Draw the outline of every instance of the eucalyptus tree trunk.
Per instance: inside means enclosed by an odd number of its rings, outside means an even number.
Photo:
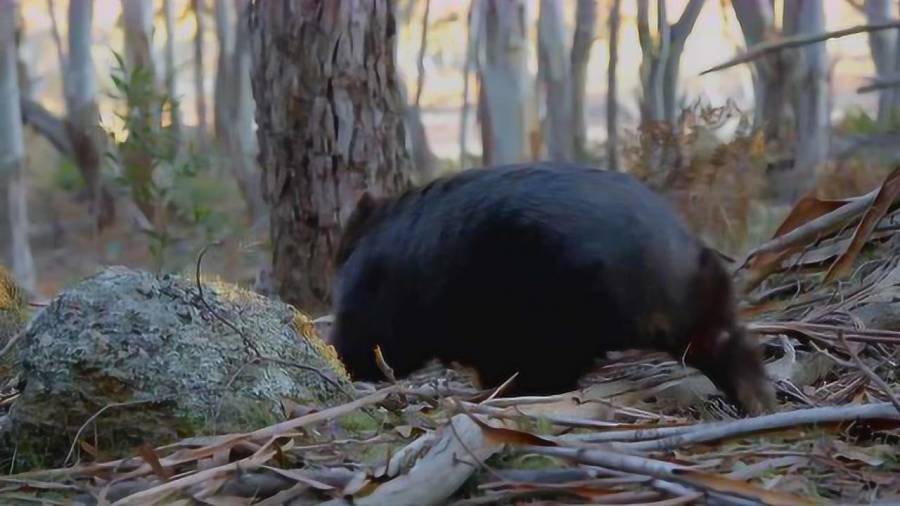
[[[785,128],[792,120],[788,97],[792,71],[796,59],[791,51],[780,51],[758,59],[753,64],[754,102],[754,123],[757,128],[763,128],[767,141],[777,141],[784,136]],[[775,34],[775,14],[771,0],[742,0],[731,4],[741,28],[748,48],[766,41]]]
[[[166,38],[164,52],[166,92],[172,99],[174,103],[171,113],[171,118],[172,130],[180,142],[181,133],[181,124],[180,101],[179,95],[177,89],[177,69],[175,59],[175,19],[174,0],[163,0],[163,11],[166,30]]]
[[[139,69],[143,72],[152,87],[155,83],[156,70],[152,52],[153,14],[153,0],[122,0],[125,31],[125,59],[129,76]],[[122,155],[126,174],[132,189],[132,195],[137,206],[147,218],[153,220],[158,212],[153,203],[150,194],[153,172],[153,162],[149,153],[137,147],[123,150]],[[158,112],[142,102],[128,104],[131,116],[135,122],[132,127],[145,134],[158,129],[160,119]]]
[[[545,95],[546,115],[542,129],[544,142],[547,149],[547,156],[550,160],[568,161],[572,159],[574,147],[572,125],[572,98],[573,94],[571,64],[565,41],[565,27],[563,21],[562,4],[560,0],[541,0],[538,24],[538,50],[539,78]]]
[[[92,41],[91,34],[93,15],[93,0],[71,0],[69,4],[68,19],[68,58],[63,63],[64,92],[67,114],[65,121],[66,130],[72,149],[72,156],[82,175],[89,193],[92,214],[97,228],[101,229],[111,224],[115,217],[115,207],[112,194],[101,178],[102,163],[106,147],[106,136],[100,125],[95,70],[91,50]]]
[[[867,33],[872,58],[878,78],[887,78],[895,73],[895,48],[898,42],[895,30],[881,30]],[[891,0],[866,0],[864,6],[867,24],[879,24],[891,21],[895,2]],[[894,96],[897,92],[892,89],[883,89],[878,92],[879,97],[878,104],[878,119],[881,124],[886,124],[890,119],[894,105]]]
[[[205,25],[204,16],[205,2],[202,0],[190,0],[196,23],[196,30],[194,42],[194,77],[195,99],[197,119],[197,136],[202,146],[208,141],[208,126],[205,87],[204,54],[204,45]],[[223,0],[215,0],[218,2]]]
[[[228,167],[236,181],[246,206],[248,216],[253,223],[265,214],[265,204],[262,199],[261,179],[255,160],[257,149],[253,127],[254,104],[250,84],[250,65],[249,36],[247,24],[247,8],[250,0],[236,0],[232,5],[234,12],[229,7],[229,3],[224,1],[215,3],[216,34],[219,44],[215,88],[215,134],[221,148],[224,164]]]
[[[528,32],[526,20],[526,3],[522,0],[481,0],[472,7],[481,10],[477,15],[479,32],[475,34],[477,45],[477,65],[480,84],[478,108],[482,136],[483,164],[488,165],[511,163],[527,159],[529,155],[529,126],[532,119],[527,110],[531,95],[531,79],[528,72]]]
[[[782,197],[793,201],[814,186],[817,169],[825,162],[828,156],[830,135],[830,116],[828,69],[828,60],[825,42],[821,42],[804,46],[797,50],[800,54],[800,63],[795,70],[798,76],[792,83],[791,87],[795,119],[796,145],[794,166],[782,192]],[[825,32],[825,17],[823,0],[798,0],[785,3],[784,30],[791,35],[810,34],[817,34]]]
[[[596,0],[578,0],[576,8],[575,27],[571,52],[572,86],[571,126],[573,150],[574,157],[579,160],[584,160],[588,159],[587,146],[587,131],[585,118],[586,112],[586,85],[587,69],[596,31]]]
[[[36,284],[36,274],[28,237],[29,224],[27,202],[27,191],[24,179],[25,163],[26,157],[25,153],[19,84],[16,33],[16,21],[18,17],[18,2],[14,0],[0,0],[0,189],[6,192],[6,208],[2,212],[8,222],[8,237],[2,238],[9,250],[13,274],[24,289],[34,292]]]
[[[609,60],[607,74],[608,83],[607,98],[607,166],[609,170],[619,171],[618,142],[618,104],[617,81],[618,46],[620,22],[620,14],[621,0],[613,0],[610,11],[609,20]]]
[[[706,0],[690,0],[679,19],[674,25],[668,25],[665,0],[657,0],[657,37],[652,36],[649,21],[649,0],[638,0],[638,34],[642,52],[641,79],[643,95],[642,112],[642,121],[666,122],[670,125],[674,125],[678,111],[678,83],[680,62],[686,40],[692,31]]]
[[[271,207],[270,216],[273,277],[278,294],[286,301],[312,313],[323,312],[330,306],[330,267],[342,224],[351,212],[361,191],[369,190],[375,197],[394,193],[408,186],[409,160],[405,145],[404,108],[396,66],[396,21],[393,2],[386,0],[307,0],[295,2],[253,2],[251,9],[252,78],[265,196]]]

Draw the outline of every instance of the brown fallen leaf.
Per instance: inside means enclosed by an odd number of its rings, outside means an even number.
[[[853,239],[845,252],[838,257],[829,269],[823,282],[827,283],[844,276],[850,272],[854,262],[879,221],[888,212],[900,195],[900,165],[891,172],[882,184],[872,205],[867,209],[853,234]]]

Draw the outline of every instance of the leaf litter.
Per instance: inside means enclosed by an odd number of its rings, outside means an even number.
[[[188,438],[170,445],[137,447],[130,458],[97,463],[88,451],[72,466],[0,476],[0,502],[125,505],[164,504],[542,504],[841,504],[900,500],[900,417],[897,406],[900,332],[871,326],[872,321],[900,320],[900,237],[896,232],[900,170],[895,170],[876,191],[853,199],[826,201],[810,196],[800,200],[773,237],[735,265],[747,291],[743,310],[750,331],[766,347],[767,369],[779,392],[778,413],[742,419],[705,377],[661,353],[616,353],[599,363],[581,390],[553,396],[506,398],[473,388],[459,372],[433,366],[407,379],[379,385],[360,384],[354,401],[316,412],[285,401],[286,420],[247,433]],[[362,410],[377,423],[351,431],[341,426],[339,419]],[[72,443],[90,447],[91,437]]]

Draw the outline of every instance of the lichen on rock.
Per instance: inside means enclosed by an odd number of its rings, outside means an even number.
[[[10,411],[7,444],[23,445],[51,462],[63,459],[81,427],[94,415],[103,410],[81,435],[109,456],[121,455],[141,443],[159,444],[190,435],[251,430],[280,419],[283,399],[322,407],[348,401],[353,391],[346,372],[330,348],[317,337],[311,325],[296,324],[309,319],[291,307],[223,282],[203,283],[202,294],[193,280],[172,276],[159,276],[122,267],[111,267],[65,291],[35,317],[22,336],[20,357],[23,385],[21,395]]]

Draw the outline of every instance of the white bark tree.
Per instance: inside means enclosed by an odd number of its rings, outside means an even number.
[[[610,170],[619,170],[618,153],[618,105],[617,80],[618,44],[620,21],[620,14],[621,0],[613,0],[609,17],[609,59],[607,77],[608,81],[607,102],[607,165]]]
[[[177,89],[177,69],[175,59],[175,19],[176,17],[174,0],[163,0],[163,12],[166,31],[166,38],[164,52],[165,71],[166,93],[176,102],[173,107],[171,113],[171,120],[172,128],[176,136],[180,139],[181,127],[181,117],[179,104],[177,102],[179,97]]]
[[[477,32],[469,34],[476,37],[478,75],[480,83],[478,110],[482,135],[483,163],[487,165],[511,163],[526,159],[529,155],[529,127],[532,119],[527,108],[531,97],[531,77],[527,69],[528,47],[527,6],[525,0],[480,0],[472,7],[479,10]]]
[[[575,28],[571,52],[572,91],[571,128],[573,144],[574,157],[579,160],[587,160],[587,131],[585,118],[586,106],[586,86],[587,68],[596,32],[596,13],[597,7],[596,0],[578,0],[576,11]]]
[[[830,131],[830,116],[828,69],[828,60],[825,42],[800,47],[800,63],[795,71],[798,77],[792,83],[791,91],[795,114],[796,147],[795,154],[795,164],[789,176],[779,188],[779,193],[782,197],[792,201],[814,186],[817,169],[826,161],[829,149]],[[825,17],[823,0],[798,0],[794,2],[785,2],[784,31],[792,35],[825,33]]]
[[[891,77],[896,71],[895,63],[895,48],[898,42],[896,32],[892,30],[881,30],[867,33],[873,62],[876,70],[877,77],[882,79]],[[891,0],[865,0],[864,10],[868,24],[878,24],[891,21],[893,8],[895,2]],[[879,92],[878,109],[878,119],[880,123],[887,124],[895,107],[895,99],[896,91],[891,89],[883,89]]]
[[[686,40],[692,31],[706,0],[690,0],[676,23],[672,25],[667,21],[666,0],[657,0],[657,37],[651,34],[649,19],[649,0],[638,0],[638,32],[640,45],[642,50],[641,77],[643,95],[642,112],[642,121],[664,121],[673,125],[677,115],[678,99],[678,83],[680,62]]]
[[[192,9],[196,20],[196,30],[194,42],[194,77],[195,97],[197,120],[197,137],[203,145],[207,140],[207,115],[204,74],[204,43],[205,25],[203,12],[205,8],[205,2],[202,0],[191,0]]]
[[[14,0],[0,0],[0,188],[6,192],[7,209],[3,210],[9,225],[9,237],[3,239],[10,249],[11,261],[13,274],[24,289],[34,292],[36,285],[36,274],[28,236],[29,224],[27,202],[27,191],[24,180],[25,162],[25,151],[19,85],[16,31],[16,21],[18,17],[18,2]]]
[[[773,196],[780,201],[792,201],[815,185],[816,170],[827,160],[830,137],[828,63],[826,43],[820,42],[795,49],[780,51],[754,62],[756,125],[764,128],[766,139],[784,151],[793,151],[793,163],[783,164],[786,168],[774,170],[770,174]],[[775,16],[771,2],[767,0],[748,0],[732,3],[748,47],[764,42],[776,35]],[[783,4],[781,35],[787,36],[822,33],[826,30],[823,0],[794,0]],[[793,145],[782,145],[787,141],[793,141]]]
[[[265,214],[265,205],[262,198],[261,177],[256,165],[257,142],[253,127],[253,118],[255,110],[250,81],[250,56],[248,39],[247,12],[248,0],[236,0],[232,3],[221,1],[215,3],[216,33],[219,45],[215,89],[215,131],[223,154],[245,202],[250,219],[255,222]]]
[[[779,51],[769,56],[756,60],[753,65],[754,93],[754,125],[764,128],[767,141],[780,139],[784,130],[783,125],[790,121],[790,113],[787,101],[789,77],[793,66],[794,54],[787,51]],[[746,0],[738,2],[732,2],[732,6],[743,33],[747,48],[762,43],[775,34],[775,13],[771,0]]]
[[[572,75],[569,56],[566,45],[565,28],[563,21],[562,4],[560,0],[540,0],[537,43],[538,49],[539,79],[545,98],[546,114],[542,130],[549,160],[568,161],[572,159],[574,147],[572,131],[573,103]]]
[[[106,137],[100,126],[97,99],[97,88],[94,64],[91,52],[92,41],[91,34],[93,15],[93,2],[89,0],[71,0],[69,4],[68,19],[68,59],[60,49],[61,65],[63,70],[64,92],[67,115],[65,122],[66,131],[72,147],[72,155],[85,181],[91,202],[91,208],[96,228],[102,228],[112,223],[115,209],[112,194],[101,178],[101,169],[105,145]]]

